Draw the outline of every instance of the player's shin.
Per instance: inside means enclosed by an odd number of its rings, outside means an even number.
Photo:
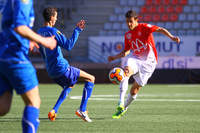
[[[39,125],[39,109],[36,108],[32,106],[26,106],[24,110],[22,121],[22,123],[23,133],[36,133]]]
[[[66,98],[71,91],[71,88],[67,88],[69,87],[65,88],[64,88],[59,97],[59,98],[56,103],[53,109],[55,110],[55,113],[57,113],[60,106]]]
[[[85,82],[85,85],[83,90],[82,99],[80,107],[80,111],[81,111],[85,112],[87,107],[87,103],[90,96],[91,96],[94,85],[94,83],[90,82]]]
[[[124,79],[120,84],[120,98],[118,103],[119,107],[120,105],[123,106],[124,106],[124,101],[126,93],[126,92],[128,89],[128,85],[129,77],[125,77]]]
[[[127,108],[132,102],[132,101],[136,100],[137,94],[133,95],[132,96],[129,92],[128,96],[127,101],[126,99],[125,106],[123,107]]]

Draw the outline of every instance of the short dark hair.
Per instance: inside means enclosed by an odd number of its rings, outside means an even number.
[[[51,20],[51,16],[54,16],[57,11],[57,8],[53,7],[48,7],[44,9],[43,12],[43,16],[45,21],[48,22]]]
[[[126,12],[125,17],[128,18],[134,17],[136,20],[138,17],[138,16],[136,12],[132,10],[130,10]]]

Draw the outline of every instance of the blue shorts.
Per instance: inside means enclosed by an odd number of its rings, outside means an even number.
[[[13,89],[15,89],[17,94],[22,94],[30,90],[38,85],[38,81],[35,69],[32,65],[31,63],[17,64],[10,63],[6,62],[0,62],[0,95],[1,95],[6,91],[11,91],[11,93]]]
[[[74,83],[75,85],[80,75],[80,69],[70,66],[69,68],[68,66],[66,73],[63,75],[57,78],[54,78],[53,80],[62,87],[64,88],[66,87],[70,87],[74,86]]]

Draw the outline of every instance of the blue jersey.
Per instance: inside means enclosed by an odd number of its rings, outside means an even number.
[[[61,76],[64,75],[67,70],[68,66],[69,68],[69,64],[68,62],[63,56],[61,49],[61,47],[69,51],[73,48],[78,38],[79,34],[81,31],[81,29],[77,27],[78,28],[75,28],[71,38],[69,39],[66,38],[60,31],[53,27],[46,26],[39,29],[38,33],[46,37],[50,36],[55,35],[55,38],[57,42],[57,45],[55,49],[51,50],[40,45],[40,49],[39,49],[45,62],[47,71],[50,77],[52,78],[56,78]]]
[[[33,25],[34,19],[34,17],[33,0],[1,0],[0,5],[0,12],[2,15],[2,23],[1,25],[2,31],[0,34],[0,61],[22,62],[29,62],[28,56],[29,46],[29,40],[21,36],[14,31],[16,27],[24,25],[29,27],[30,29]]]

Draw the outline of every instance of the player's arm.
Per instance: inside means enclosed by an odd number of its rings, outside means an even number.
[[[178,43],[180,43],[180,38],[177,36],[173,36],[167,29],[160,27],[154,32],[158,32],[163,34],[168,37],[172,40]]]
[[[74,30],[74,31],[70,39],[68,39],[62,34],[57,33],[57,37],[56,38],[58,39],[59,43],[61,46],[62,47],[67,50],[69,51],[73,48],[75,44],[78,39],[80,33],[85,27],[85,20],[82,20],[78,22],[76,26],[77,26]]]
[[[130,50],[124,50],[118,54],[113,56],[109,56],[108,59],[109,63],[110,62],[114,60],[119,59],[126,56],[130,53]]]
[[[50,49],[54,49],[56,46],[56,39],[55,41],[54,36],[50,37],[43,37],[31,30],[28,26],[24,25],[21,25],[15,28],[15,32],[17,32],[17,33],[25,38],[26,38],[32,41],[36,41],[35,42],[40,44],[44,46],[45,47],[49,48]]]

